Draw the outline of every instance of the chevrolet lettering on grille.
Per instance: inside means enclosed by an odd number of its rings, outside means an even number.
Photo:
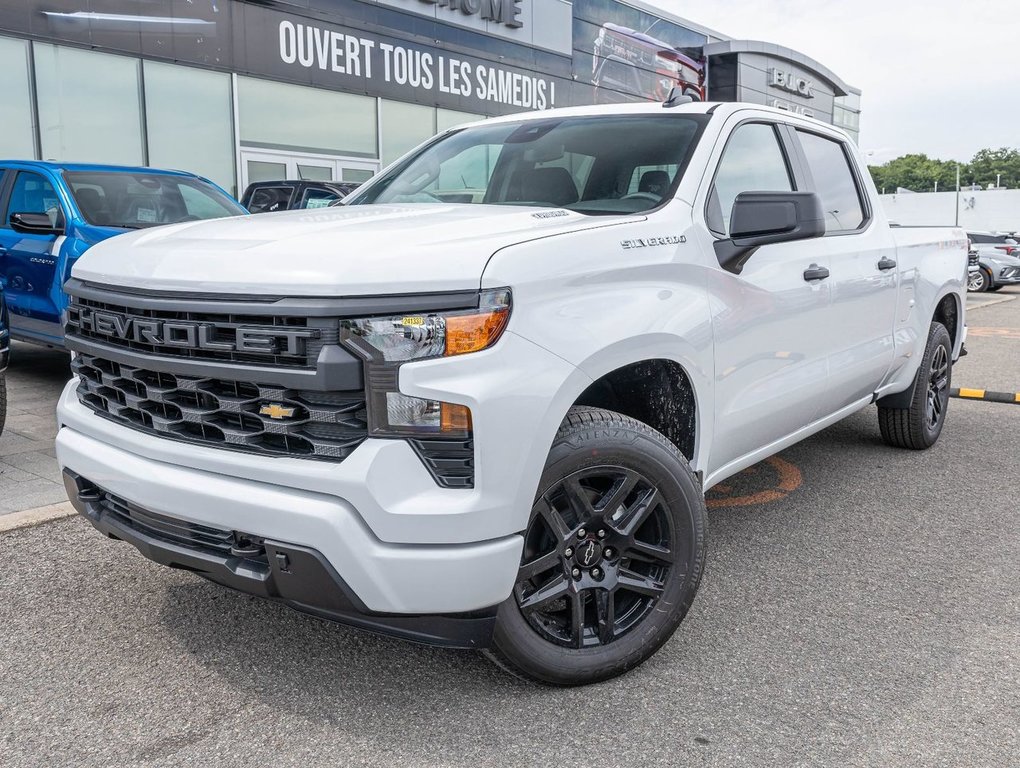
[[[216,324],[190,321],[154,319],[72,305],[68,310],[68,323],[84,332],[137,343],[181,349],[197,349],[224,352],[240,352],[271,355],[279,354],[302,355],[307,340],[320,338],[320,329],[267,327],[232,327],[219,334]]]

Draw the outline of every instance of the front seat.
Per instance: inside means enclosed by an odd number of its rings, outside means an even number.
[[[654,194],[660,197],[664,196],[668,189],[670,184],[669,174],[665,171],[661,170],[651,170],[644,173],[639,181],[638,192]]]
[[[531,202],[546,203],[556,206],[565,206],[578,202],[579,196],[573,178],[567,169],[559,167],[548,167],[519,171],[510,187],[516,192],[515,199],[521,202]]]
[[[99,192],[94,188],[84,187],[79,189],[75,190],[75,197],[83,215],[91,223],[97,225],[103,225],[107,223],[109,219],[109,211],[104,204],[103,200]]]

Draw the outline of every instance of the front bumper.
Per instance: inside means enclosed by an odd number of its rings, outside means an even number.
[[[523,539],[517,535],[469,544],[387,544],[373,535],[350,502],[320,493],[194,469],[151,459],[111,441],[99,441],[65,424],[58,433],[56,442],[58,465],[111,494],[152,513],[194,524],[204,525],[315,549],[326,559],[369,612],[413,614],[458,613],[483,609],[501,603],[510,593],[520,560]],[[109,425],[125,437],[134,433],[125,428]],[[412,453],[408,461],[422,466]],[[138,435],[156,443],[170,442]],[[60,410],[64,419],[66,399]],[[188,447],[196,455],[200,449]]]
[[[69,470],[63,471],[64,484],[72,504],[96,529],[110,537],[132,544],[147,558],[162,565],[191,571],[217,583],[250,594],[284,603],[297,610],[371,631],[425,644],[461,648],[484,648],[490,644],[495,621],[496,607],[464,614],[420,616],[376,613],[369,610],[320,552],[311,548],[195,524],[152,513],[116,496]]]

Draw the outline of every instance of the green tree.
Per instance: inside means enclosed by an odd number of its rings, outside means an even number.
[[[967,183],[979,184],[983,187],[994,186],[998,176],[1000,186],[1011,188],[1020,188],[1020,151],[1004,147],[999,149],[982,149],[976,153],[968,168]]]
[[[933,191],[937,185],[940,190],[955,189],[956,177],[956,163],[952,161],[944,161],[930,158],[924,154],[908,154],[890,161],[882,165],[869,167],[876,185],[880,192],[884,189],[888,193],[894,193],[898,187],[917,192]]]

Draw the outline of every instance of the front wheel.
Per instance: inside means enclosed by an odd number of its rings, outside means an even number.
[[[580,407],[572,409],[560,428],[548,458],[525,537],[522,561],[512,596],[500,607],[490,658],[512,672],[537,681],[559,685],[589,684],[616,676],[646,660],[672,635],[694,600],[704,565],[706,507],[700,485],[682,454],[663,435],[633,419],[610,411]]]
[[[952,342],[947,330],[941,323],[935,322],[930,326],[927,346],[915,379],[913,397],[908,408],[895,408],[879,407],[879,422],[882,438],[889,446],[918,450],[928,449],[937,441],[944,425],[949,403],[952,369]]]
[[[972,272],[969,272],[967,288],[969,292],[983,292],[988,290],[990,282],[988,275],[983,269],[978,269]]]

